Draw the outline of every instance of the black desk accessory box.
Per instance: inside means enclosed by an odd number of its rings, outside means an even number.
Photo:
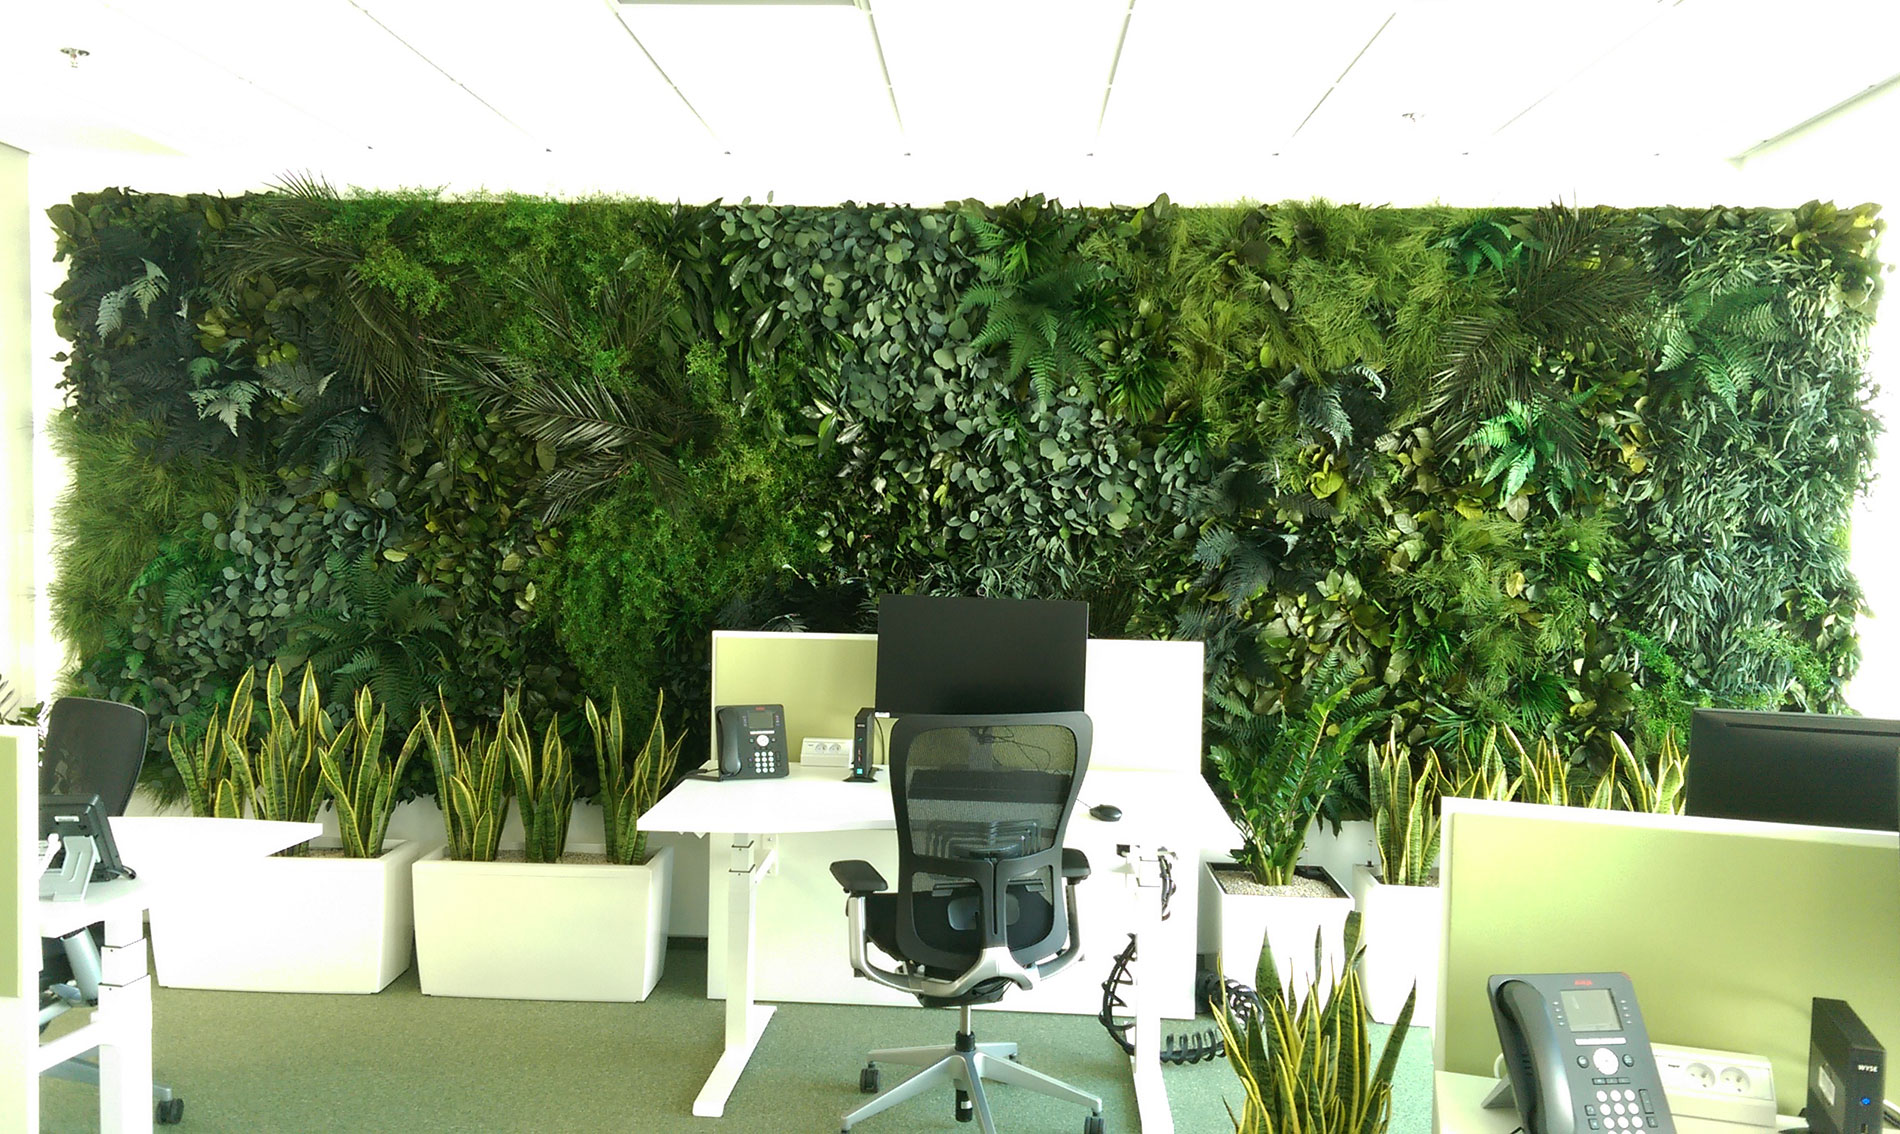
[[[1884,1087],[1884,1049],[1846,1001],[1816,997],[1812,1001],[1810,1062],[1806,1106],[1803,1113],[1813,1134],[1881,1134]]]

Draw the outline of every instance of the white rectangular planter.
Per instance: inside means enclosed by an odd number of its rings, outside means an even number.
[[[1344,926],[1354,907],[1350,896],[1320,897],[1236,894],[1223,891],[1214,873],[1215,863],[1204,864],[1205,882],[1203,901],[1211,899],[1218,906],[1220,961],[1225,976],[1253,986],[1263,943],[1270,942],[1282,985],[1302,993],[1315,981],[1314,950],[1316,935],[1321,939],[1324,976],[1329,987],[1344,965]],[[1327,881],[1340,891],[1337,882],[1327,872]]]
[[[188,883],[165,888],[150,909],[150,928],[157,979],[165,987],[274,992],[376,993],[409,968],[412,942],[411,869],[424,843],[388,840],[381,858],[370,860],[335,857],[265,857],[240,859],[195,873]],[[313,847],[338,846],[337,839],[317,839]]]
[[[1377,1023],[1394,1023],[1415,983],[1418,994],[1411,1021],[1414,1026],[1431,1026],[1435,1018],[1443,928],[1443,893],[1438,886],[1397,886],[1378,881],[1371,866],[1360,864],[1354,869],[1354,891],[1361,914],[1361,940],[1363,947],[1360,969],[1369,1012]]]
[[[663,973],[672,885],[672,848],[661,847],[642,865],[453,862],[440,847],[414,863],[415,936],[421,992],[430,995],[523,999],[632,1002],[644,1001]],[[569,846],[571,852],[600,853],[601,846]]]

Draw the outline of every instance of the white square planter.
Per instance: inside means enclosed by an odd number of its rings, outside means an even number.
[[[150,910],[150,928],[157,979],[165,987],[276,992],[376,993],[409,968],[412,942],[411,867],[425,846],[419,842],[388,840],[381,858],[264,857],[240,859],[214,868],[197,870],[187,883],[163,889]],[[337,839],[317,839],[313,847],[336,847]]]
[[[1263,942],[1270,942],[1283,987],[1302,993],[1315,981],[1314,950],[1316,936],[1321,938],[1324,978],[1329,986],[1342,970],[1344,962],[1344,926],[1354,904],[1328,871],[1301,866],[1300,874],[1310,877],[1319,872],[1339,897],[1279,896],[1227,893],[1214,875],[1214,867],[1228,864],[1204,863],[1205,884],[1203,901],[1212,900],[1218,909],[1220,961],[1225,976],[1251,986],[1255,980]]]
[[[1361,940],[1363,947],[1360,969],[1369,1012],[1377,1023],[1394,1023],[1415,983],[1418,995],[1411,1020],[1413,1026],[1434,1026],[1443,932],[1443,893],[1438,886],[1398,886],[1379,882],[1372,867],[1361,863],[1354,868],[1354,891],[1361,914]]]
[[[637,1002],[645,999],[663,973],[672,883],[672,847],[661,847],[642,865],[454,862],[440,847],[413,864],[417,960],[422,993],[430,995],[522,999]],[[569,846],[571,852],[600,853],[601,846]]]

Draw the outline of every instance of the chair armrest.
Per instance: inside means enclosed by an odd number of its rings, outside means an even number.
[[[1091,872],[1090,865],[1085,855],[1081,850],[1063,847],[1062,871],[1065,880],[1079,881],[1088,878]]]
[[[888,886],[880,873],[865,860],[846,860],[831,863],[830,870],[834,878],[848,895],[861,896],[882,891]]]

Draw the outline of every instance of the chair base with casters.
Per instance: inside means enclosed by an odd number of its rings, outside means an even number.
[[[1067,948],[1049,961],[1026,968],[1015,964],[1007,949],[997,950],[972,969],[955,975],[933,973],[925,966],[905,964],[897,971],[882,968],[870,961],[866,943],[887,944],[887,926],[880,924],[891,911],[884,878],[866,861],[833,862],[831,872],[847,893],[851,964],[860,977],[915,995],[926,1007],[958,1007],[961,1020],[954,1045],[873,1050],[860,1074],[860,1091],[876,1094],[880,1088],[879,1062],[925,1068],[877,1099],[844,1116],[840,1129],[848,1133],[854,1125],[936,1088],[954,1087],[958,1121],[975,1121],[984,1134],[997,1134],[982,1081],[1007,1084],[1088,1107],[1082,1134],[1106,1134],[1100,1098],[1019,1063],[1017,1043],[1006,1042],[977,1043],[974,1036],[972,1005],[997,1002],[1012,987],[1031,988],[1039,978],[1058,971],[1080,957],[1079,939],[1072,937]],[[1075,885],[1091,872],[1084,854],[1067,848],[1062,853],[1063,890],[1070,925],[1075,925]],[[880,907],[867,913],[867,905],[874,900]]]
[[[38,1020],[42,1031],[55,1019],[73,1009],[97,1006],[101,964],[99,945],[90,928],[59,939],[43,939],[42,976],[42,1005]],[[42,1072],[42,1077],[100,1086],[100,1071],[96,1056],[79,1055],[65,1060]],[[184,1102],[167,1086],[153,1083],[154,1124],[171,1125],[182,1121]]]
[[[878,1050],[872,1051],[860,1076],[860,1090],[876,1094],[880,1087],[879,1062],[916,1066],[925,1068],[877,1099],[843,1117],[842,1131],[849,1132],[855,1124],[936,1088],[954,1086],[958,1121],[975,1121],[984,1134],[997,1134],[983,1085],[984,1080],[1006,1084],[1088,1107],[1091,1113],[1084,1119],[1083,1134],[1104,1134],[1101,1098],[1018,1063],[1018,1045],[1012,1042],[976,1043],[970,1004],[960,1006],[961,1018],[955,1044]]]

